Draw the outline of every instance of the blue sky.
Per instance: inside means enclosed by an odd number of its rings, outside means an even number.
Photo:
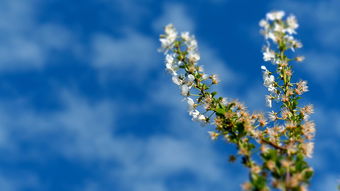
[[[335,191],[337,182],[340,177],[340,104],[338,100],[340,81],[340,39],[340,2],[336,0],[275,0],[271,1],[217,0],[193,0],[181,1],[159,0],[90,0],[77,1],[63,0],[0,0],[0,187],[2,191],[52,191],[56,190],[85,191],[170,191],[240,190],[239,186],[246,178],[246,172],[240,164],[227,162],[228,155],[235,152],[234,147],[221,141],[212,142],[207,133],[209,127],[203,128],[191,121],[178,90],[164,70],[163,55],[157,52],[159,45],[158,37],[164,25],[172,22],[180,31],[187,30],[193,32],[198,40],[203,64],[207,72],[219,74],[222,82],[218,88],[221,95],[232,98],[238,98],[252,110],[266,110],[264,101],[265,89],[262,85],[261,67],[263,63],[261,51],[263,40],[259,32],[258,22],[268,11],[281,9],[296,15],[301,25],[297,33],[305,46],[296,53],[307,56],[302,64],[295,66],[295,76],[309,81],[310,91],[305,95],[304,103],[314,103],[316,110],[313,119],[317,124],[316,146],[314,157],[310,162],[316,173],[311,186],[311,190]]]

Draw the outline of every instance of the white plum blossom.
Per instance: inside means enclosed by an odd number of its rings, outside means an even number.
[[[191,40],[190,33],[188,32],[182,32],[181,34],[181,38],[185,41],[190,41]]]
[[[191,110],[190,112],[189,110],[189,115],[192,116],[192,120],[195,121],[201,122],[202,125],[206,124],[206,117],[197,110]]]
[[[162,51],[165,53],[166,57],[165,61],[166,69],[172,76],[172,80],[174,84],[178,85],[180,87],[181,95],[185,97],[188,104],[188,111],[190,116],[192,116],[192,120],[201,122],[202,124],[206,124],[206,117],[197,110],[195,108],[195,101],[191,98],[187,96],[190,96],[190,91],[196,78],[195,73],[191,73],[186,76],[177,73],[178,70],[184,63],[178,59],[178,53],[171,50],[173,48],[174,44],[178,37],[177,32],[172,24],[170,24],[165,27],[165,34],[160,37]],[[187,56],[187,61],[191,62],[194,66],[200,60],[200,56],[196,49],[198,45],[195,37],[188,32],[183,32],[180,34],[181,42],[186,46]],[[201,72],[203,76],[202,79],[208,79],[209,75],[203,73],[203,67],[198,67],[196,72]]]
[[[283,11],[274,11],[269,13],[268,13],[266,17],[266,20],[261,20],[259,24],[262,28],[261,33],[264,35],[265,39],[270,39],[275,43],[277,43],[278,38],[282,37],[286,39],[288,43],[289,44],[285,44],[294,51],[294,48],[298,48],[302,47],[302,44],[294,39],[291,35],[296,34],[296,30],[299,26],[294,15],[291,15],[287,17],[286,21],[282,20],[285,14]]]
[[[272,29],[276,32],[278,32],[283,33],[285,30],[283,25],[278,23],[274,23],[274,28]]]
[[[214,74],[215,75],[211,75],[210,77],[212,81],[213,84],[217,84],[219,81],[219,80],[218,76]]]
[[[205,123],[206,121],[206,117],[202,114],[200,114],[197,119],[198,121],[203,122]]]
[[[275,34],[271,31],[269,31],[265,37],[266,39],[270,39],[274,42],[277,42],[277,38],[278,39]]]
[[[276,93],[275,92],[276,89],[274,85],[275,79],[276,78],[272,75],[270,73],[265,66],[261,66],[262,71],[263,69],[263,74],[264,86],[267,87],[268,91],[272,93]]]
[[[173,64],[174,64],[175,58],[174,60],[174,55],[173,54],[169,55],[171,54],[167,54],[166,57],[166,63]]]
[[[200,55],[195,51],[190,51],[187,56],[190,61],[194,63],[195,63],[200,60]]]
[[[191,74],[190,74],[187,76],[188,82],[193,82],[195,79],[195,77]]]
[[[172,78],[173,83],[177,85],[181,85],[183,82],[184,81],[180,79],[178,75],[174,75]]]
[[[186,96],[188,96],[190,88],[188,85],[185,84],[181,86],[181,95]]]
[[[263,57],[264,61],[274,61],[275,59],[275,52],[268,47],[266,47],[264,52],[263,53]]]
[[[226,98],[222,98],[221,104],[222,102],[223,105],[227,105],[228,103],[228,99]]]
[[[285,12],[283,11],[274,11],[267,13],[266,16],[267,19],[272,21],[277,20],[281,20],[285,14]]]
[[[176,64],[175,63],[174,55],[167,54],[166,57],[166,69],[169,73],[173,75],[177,75],[176,71],[178,68]]]
[[[297,93],[300,95],[303,93],[308,91],[308,88],[307,81],[302,80],[300,81],[295,85],[297,86],[296,89]]]
[[[312,142],[306,142],[308,143],[304,143],[302,144],[302,148],[304,152],[304,154],[307,156],[305,157],[312,158],[312,156],[314,148],[314,143]]]
[[[267,77],[264,79],[264,84],[267,88],[269,92],[274,93],[275,93],[275,89],[274,84],[275,80],[273,75],[271,75]]]
[[[291,49],[294,53],[295,49],[296,48],[300,48],[302,47],[302,43],[296,40],[296,38],[295,40],[293,36],[287,35],[284,37],[287,42],[287,44]]]
[[[194,36],[191,36],[189,40],[187,41],[186,42],[187,47],[189,51],[196,51],[197,49],[198,44],[197,41],[196,41]]]
[[[260,26],[264,28],[264,29],[268,29],[270,26],[268,22],[269,21],[267,21],[263,19],[261,21],[260,19],[259,26]]]
[[[165,35],[162,35],[160,39],[161,44],[162,48],[166,50],[166,49],[171,48],[171,47],[175,41],[177,37],[177,33],[173,25],[172,24],[168,24],[165,28]]]
[[[290,34],[296,34],[296,31],[295,31],[298,27],[299,26],[294,15],[290,15],[287,19],[287,25],[286,32],[288,32]]]
[[[193,110],[194,110],[195,106],[194,108],[195,103],[193,99],[189,97],[187,97],[188,109],[189,112]]]
[[[193,121],[194,119],[199,118],[197,117],[201,114],[200,113],[199,111],[195,109],[196,110],[193,110],[189,111],[189,115],[192,116]]]
[[[272,106],[272,96],[268,95],[266,95],[266,100],[265,98],[266,102],[266,105],[271,108]]]
[[[276,113],[273,111],[272,111],[268,113],[268,118],[272,121],[278,120],[277,119],[277,113]]]

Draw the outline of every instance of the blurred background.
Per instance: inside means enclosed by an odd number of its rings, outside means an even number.
[[[234,164],[228,162],[228,155],[236,152],[234,146],[220,141],[212,142],[207,133],[209,129],[191,121],[179,91],[165,71],[163,54],[156,52],[159,45],[159,35],[166,24],[173,23],[179,31],[188,30],[195,34],[198,41],[202,59],[200,64],[204,65],[206,72],[218,74],[222,81],[218,88],[220,95],[231,98],[238,98],[252,110],[266,110],[264,98],[266,90],[262,85],[262,76],[260,66],[264,64],[261,51],[264,41],[259,32],[258,22],[270,10],[282,10],[296,15],[300,25],[297,38],[302,40],[304,47],[296,53],[307,56],[305,62],[295,65],[295,78],[308,80],[310,90],[304,97],[303,103],[314,103],[316,111],[312,118],[317,124],[315,156],[309,160],[316,172],[310,188],[314,191],[335,191],[340,177],[340,105],[339,101],[340,75],[340,0],[259,0],[255,1],[235,0],[87,0],[78,1],[66,0],[0,0],[0,190],[5,191],[162,191],[200,191],[241,190],[239,185],[246,180],[247,172],[238,161]]]

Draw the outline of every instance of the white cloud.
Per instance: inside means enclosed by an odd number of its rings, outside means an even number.
[[[339,175],[330,174],[326,176],[321,178],[320,183],[316,185],[316,189],[312,191],[324,190],[331,191],[338,191],[339,181]]]
[[[305,53],[306,59],[301,66],[305,69],[308,74],[313,77],[313,79],[325,88],[327,88],[337,82],[338,77],[338,72],[340,69],[340,58],[333,54],[314,51],[310,52]]]
[[[36,0],[27,1],[13,0],[4,0],[0,2],[0,70],[18,70],[34,68],[40,68],[46,64],[50,51],[64,49],[71,49],[73,41],[72,40],[72,34],[65,27],[52,23],[38,23],[36,16],[40,6],[40,2]]]
[[[212,147],[211,143],[204,129],[183,127],[195,126],[187,117],[176,111],[170,116],[175,134],[163,135],[152,135],[148,138],[144,138],[133,135],[122,135],[115,133],[120,129],[116,125],[116,112],[124,112],[121,108],[128,107],[128,103],[114,103],[110,101],[90,102],[78,94],[65,91],[61,91],[62,109],[49,113],[38,113],[26,103],[2,103],[0,108],[2,118],[1,123],[3,134],[8,142],[2,143],[2,150],[12,154],[13,158],[2,158],[6,160],[35,160],[46,161],[51,154],[60,156],[72,161],[84,164],[100,163],[104,168],[103,173],[106,178],[100,181],[88,182],[83,186],[90,190],[99,190],[103,185],[110,184],[112,178],[119,180],[124,188],[135,190],[147,189],[162,190],[169,190],[166,181],[172,176],[182,172],[189,172],[193,174],[198,183],[182,190],[206,190],[208,185],[226,187],[230,176],[230,172],[224,172],[223,166],[228,165],[225,158],[221,158]],[[24,149],[20,146],[20,142],[29,142],[35,145],[35,141],[46,149],[42,150],[40,146],[29,146]],[[117,163],[116,167],[111,167],[112,162]],[[143,108],[136,114],[143,114]]]
[[[204,66],[205,70],[206,73],[211,74],[217,74],[219,78],[222,81],[217,85],[216,89],[217,87],[218,92],[226,94],[225,96],[229,97],[230,94],[234,94],[234,88],[235,88],[241,85],[244,81],[244,79],[242,75],[237,73],[229,68],[227,64],[218,54],[214,49],[214,48],[207,45],[203,42],[199,44],[199,50],[201,54],[201,59],[199,63]]]
[[[24,173],[18,173],[18,172],[14,175],[10,175],[10,176],[3,173],[0,173],[0,187],[2,191],[16,191],[28,189],[35,189],[37,190],[41,188],[41,181],[40,183],[37,177],[30,174]]]
[[[119,14],[120,18],[124,18],[124,24],[127,24],[128,26],[135,25],[139,25],[144,19],[144,18],[149,16],[152,12],[150,8],[149,7],[153,1],[154,0],[142,0],[144,1],[136,0],[99,0],[99,2],[101,2],[110,7],[112,12],[117,13]]]
[[[159,33],[163,28],[166,25],[170,23],[174,24],[177,30],[180,31],[189,31],[193,33],[195,29],[195,25],[191,18],[188,15],[189,11],[182,4],[166,3],[163,7],[163,12],[161,16],[156,20],[154,21],[153,26],[155,31]]]
[[[134,32],[127,32],[126,36],[122,38],[114,38],[104,34],[98,34],[93,37],[93,41],[92,45],[93,51],[93,63],[96,68],[106,70],[122,70],[120,69],[128,70],[131,72],[138,71],[139,73],[143,73],[150,70],[151,68],[155,67],[155,64],[160,62],[162,62],[154,59],[158,57],[157,54],[157,47],[155,43],[158,39],[151,39],[144,35]]]
[[[267,107],[266,106],[265,99],[265,95],[267,95],[269,94],[265,87],[261,84],[260,83],[255,85],[247,89],[246,93],[242,96],[241,101],[245,100],[246,106],[248,106],[249,107],[251,111],[265,111],[270,109]],[[274,105],[276,104],[274,103],[273,103]]]

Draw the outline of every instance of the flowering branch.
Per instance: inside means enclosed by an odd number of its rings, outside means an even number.
[[[314,123],[308,120],[309,116],[313,111],[313,106],[309,105],[301,107],[298,102],[302,94],[308,91],[307,81],[292,82],[292,62],[301,62],[304,58],[300,56],[291,58],[285,53],[290,50],[294,52],[296,48],[301,48],[302,44],[293,37],[298,27],[295,17],[291,15],[284,20],[285,13],[281,11],[275,11],[267,14],[266,19],[260,20],[261,32],[266,40],[263,55],[264,61],[271,62],[275,68],[275,73],[269,71],[266,67],[262,65],[264,84],[269,93],[266,97],[267,106],[273,109],[273,100],[277,109],[270,112],[266,116],[262,113],[249,113],[243,104],[235,100],[230,100],[217,96],[217,92],[211,91],[211,87],[219,83],[217,75],[209,75],[204,72],[203,67],[197,64],[200,59],[198,51],[198,44],[194,36],[186,32],[179,34],[171,23],[165,27],[165,34],[160,35],[161,49],[165,54],[166,62],[166,69],[172,76],[172,81],[180,87],[181,95],[185,97],[188,107],[188,111],[193,120],[205,125],[209,123],[215,125],[215,131],[208,131],[213,140],[222,137],[236,146],[243,165],[249,169],[249,181],[242,185],[244,190],[265,191],[274,188],[286,191],[306,191],[310,179],[313,173],[312,169],[305,160],[305,157],[311,157],[314,143],[310,141],[314,138],[315,127]],[[232,154],[229,160],[233,161],[237,158]]]

